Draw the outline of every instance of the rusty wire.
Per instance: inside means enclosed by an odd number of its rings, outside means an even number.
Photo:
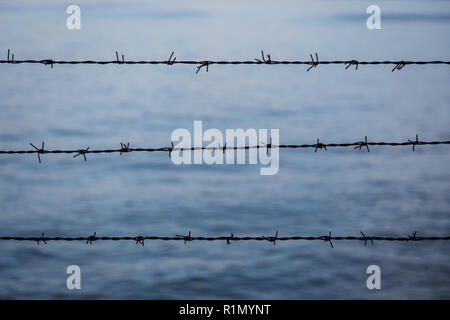
[[[373,246],[375,241],[399,242],[420,241],[446,241],[450,240],[450,236],[431,236],[421,237],[417,236],[417,232],[413,232],[411,235],[396,237],[374,236],[367,236],[360,230],[361,236],[332,236],[331,230],[328,235],[320,236],[288,236],[284,237],[278,236],[278,229],[274,235],[270,236],[236,236],[232,233],[228,236],[215,236],[211,237],[195,236],[189,231],[188,235],[162,236],[97,236],[96,232],[89,236],[73,237],[46,237],[44,232],[38,237],[0,236],[0,241],[29,241],[36,242],[38,245],[42,243],[45,244],[50,241],[85,241],[87,245],[97,241],[133,241],[143,246],[146,240],[155,241],[153,240],[172,241],[182,241],[185,243],[193,241],[226,241],[227,245],[232,241],[267,241],[275,245],[277,241],[322,241],[330,243],[331,248],[335,248],[332,241],[363,241],[366,246],[369,240]]]
[[[41,155],[46,154],[74,154],[73,159],[81,155],[86,162],[87,160],[86,154],[115,153],[121,154],[133,152],[168,152],[170,158],[173,151],[217,150],[222,150],[224,153],[228,150],[268,149],[267,150],[276,148],[285,149],[293,149],[312,148],[316,151],[321,149],[328,150],[327,148],[340,147],[354,147],[354,149],[362,150],[363,146],[370,153],[369,146],[392,146],[396,147],[403,146],[411,146],[414,152],[417,145],[449,145],[450,141],[420,141],[417,134],[414,140],[409,140],[402,142],[374,142],[368,141],[366,135],[364,141],[345,143],[322,143],[318,138],[315,144],[282,145],[273,145],[270,138],[269,144],[250,146],[226,146],[228,145],[213,147],[175,147],[172,141],[170,147],[152,148],[131,148],[129,143],[120,143],[121,148],[115,149],[102,149],[102,150],[86,148],[82,149],[64,150],[48,150],[44,149],[45,145],[43,141],[41,149],[30,143],[34,150],[0,150],[0,155],[9,154],[37,154],[39,162],[41,164]]]
[[[268,53],[265,58],[264,51],[261,51],[261,59],[235,61],[219,60],[176,60],[173,51],[167,60],[125,60],[124,54],[119,55],[117,51],[115,53],[116,60],[106,60],[102,61],[94,60],[66,60],[44,59],[31,59],[19,60],[15,59],[15,55],[8,49],[7,60],[0,60],[0,64],[40,64],[53,66],[57,64],[66,65],[66,64],[73,65],[85,64],[88,65],[108,65],[112,64],[125,65],[163,65],[172,66],[176,64],[195,65],[197,66],[196,74],[204,68],[207,73],[210,65],[260,65],[264,64],[269,65],[305,65],[309,66],[307,70],[308,71],[321,65],[345,65],[346,70],[353,65],[357,71],[359,65],[395,65],[391,71],[400,70],[407,65],[450,65],[450,61],[435,60],[423,61],[399,60],[361,61],[353,59],[349,60],[319,60],[317,52],[314,56],[310,53],[310,60],[303,61],[295,60],[285,61],[287,60],[273,60]]]

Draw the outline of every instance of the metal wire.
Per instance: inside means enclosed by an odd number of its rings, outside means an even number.
[[[117,50],[115,60],[106,61],[90,60],[65,60],[43,59],[34,59],[16,60],[14,54],[10,57],[11,53],[9,48],[6,60],[0,60],[0,64],[40,64],[53,66],[57,64],[66,65],[64,64],[75,65],[83,64],[94,65],[108,65],[112,64],[125,65],[165,65],[172,66],[176,64],[197,65],[197,74],[203,67],[207,73],[210,65],[260,65],[264,64],[271,65],[309,65],[308,71],[320,65],[345,65],[347,70],[350,66],[354,66],[357,71],[359,65],[395,65],[391,71],[400,70],[407,65],[450,65],[450,61],[435,60],[423,61],[400,60],[362,61],[353,59],[349,60],[338,60],[320,61],[317,53],[315,53],[315,59],[310,53],[310,60],[303,61],[295,60],[286,61],[272,60],[269,54],[265,56],[263,51],[261,51],[261,59],[236,61],[216,60],[176,60],[173,51],[167,60],[137,60],[139,61],[125,60],[123,53],[120,60]]]
[[[369,242],[373,245],[375,241],[401,242],[418,241],[446,241],[450,240],[450,236],[434,236],[420,237],[416,236],[417,232],[407,236],[399,237],[367,236],[361,231],[361,236],[332,236],[331,230],[326,236],[297,236],[279,237],[277,230],[274,236],[244,236],[240,237],[236,236],[232,233],[228,236],[217,236],[211,237],[195,236],[189,231],[188,235],[164,236],[108,236],[98,237],[95,231],[92,236],[70,237],[48,237],[43,233],[38,237],[0,236],[0,241],[31,241],[35,242],[39,245],[40,243],[47,244],[48,241],[86,241],[86,244],[91,244],[96,241],[133,241],[143,246],[146,240],[155,241],[153,240],[172,241],[184,241],[185,244],[192,241],[226,241],[228,245],[232,241],[267,241],[276,244],[276,241],[321,241],[328,242],[332,248],[334,248],[333,241],[364,241],[364,246]]]
[[[345,143],[322,143],[318,138],[315,144],[281,145],[273,145],[270,138],[270,144],[250,146],[229,146],[205,147],[195,147],[175,148],[172,141],[170,147],[152,148],[130,148],[130,143],[120,143],[121,148],[117,149],[107,149],[99,150],[88,147],[84,149],[62,150],[46,150],[44,142],[40,148],[30,143],[34,150],[14,150],[10,151],[4,150],[0,150],[0,155],[9,154],[37,154],[39,163],[41,163],[41,154],[75,154],[73,157],[83,156],[84,160],[87,161],[86,154],[113,153],[120,153],[120,154],[132,152],[168,152],[170,158],[173,151],[217,150],[222,150],[224,153],[229,150],[267,149],[267,151],[274,148],[287,149],[291,149],[314,148],[316,153],[320,149],[329,150],[326,148],[349,147],[354,147],[354,149],[362,150],[363,147],[370,153],[369,146],[391,146],[395,147],[404,146],[411,146],[414,152],[417,145],[449,145],[450,141],[420,141],[417,134],[416,139],[403,142],[369,142],[366,135],[364,141]]]
[[[165,65],[172,66],[176,64],[197,65],[196,73],[203,69],[208,73],[210,65],[308,65],[308,71],[321,65],[345,65],[346,70],[353,65],[357,71],[360,65],[395,65],[391,71],[400,70],[407,65],[450,65],[450,61],[434,60],[427,61],[393,60],[376,61],[338,60],[320,61],[317,53],[310,55],[311,60],[303,61],[294,60],[288,61],[272,60],[271,55],[265,55],[261,50],[261,59],[233,61],[197,60],[176,60],[173,51],[167,60],[143,60],[137,61],[125,60],[123,53],[120,60],[117,50],[115,60],[108,61],[86,60],[70,60],[36,59],[17,60],[8,48],[7,60],[0,60],[0,64],[40,64],[53,66],[57,64],[66,65],[78,65],[82,64],[91,65],[108,65],[112,64],[125,65]],[[188,242],[195,241],[226,241],[228,245],[232,241],[267,241],[275,245],[277,241],[321,241],[328,242],[333,249],[333,241],[364,241],[364,246],[369,242],[373,245],[375,241],[397,241],[401,242],[418,241],[445,241],[450,240],[450,236],[436,237],[438,236],[419,237],[414,233],[405,237],[366,236],[361,230],[361,236],[332,236],[331,232],[325,236],[298,236],[278,237],[278,230],[274,236],[249,236],[237,237],[232,232],[230,236],[217,236],[211,237],[193,236],[189,230],[188,235],[164,236],[111,236],[97,237],[96,233],[86,237],[47,237],[44,233],[38,237],[1,236],[0,241],[29,241],[46,244],[50,241],[86,241],[86,244],[91,244],[96,241],[133,241],[144,246],[145,240],[180,241]],[[345,143],[321,143],[318,138],[316,144],[284,145],[275,145],[271,143],[264,145],[232,147],[200,147],[174,148],[173,141],[171,147],[155,148],[130,148],[129,144],[120,143],[121,149],[114,149],[94,150],[89,148],[72,150],[46,150],[43,142],[40,148],[30,143],[34,150],[5,151],[0,149],[0,154],[37,154],[40,164],[42,154],[74,154],[74,158],[81,156],[87,161],[86,154],[109,153],[148,152],[168,152],[170,158],[172,151],[217,150],[222,150],[225,154],[226,150],[251,149],[258,149],[263,148],[268,150],[273,148],[288,149],[306,148],[323,149],[334,147],[353,147],[360,150],[364,148],[370,153],[369,146],[412,146],[413,152],[416,145],[431,145],[450,144],[450,141],[419,141],[417,134],[416,139],[403,142],[369,142],[366,136],[364,141]]]

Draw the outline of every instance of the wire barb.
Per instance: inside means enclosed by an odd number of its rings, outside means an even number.
[[[317,139],[317,143],[314,145],[315,149],[315,151],[316,153],[318,149],[325,149],[326,152],[327,150],[326,145],[322,143],[320,143],[319,139]]]
[[[361,147],[366,147],[368,152],[370,152],[369,146],[368,145],[367,136],[365,136],[365,140],[364,142],[360,142],[358,143],[359,145],[355,147],[354,148],[354,149],[358,149],[360,150],[363,148]]]
[[[169,158],[171,158],[171,155],[174,148],[174,144],[175,143],[171,142],[171,147],[169,149]]]
[[[416,134],[416,140],[414,141],[408,140],[412,145],[413,146],[412,149],[413,153],[415,150],[415,145],[420,145],[421,143],[418,138],[418,134]]]
[[[196,73],[197,75],[199,71],[204,67],[206,67],[205,71],[206,70],[207,73],[209,70],[209,66],[210,62],[208,61],[204,61],[199,64],[201,65],[197,67],[197,69]]]
[[[174,64],[176,60],[176,58],[175,56],[173,60],[171,60],[173,55],[174,55],[174,51],[173,50],[167,62],[168,65],[170,66]]]
[[[43,231],[40,238],[36,240],[38,246],[39,244],[40,246],[40,241],[41,241],[45,244],[47,244],[44,234],[44,233]]]
[[[73,158],[75,158],[81,155],[84,157],[84,161],[86,162],[87,161],[86,154],[87,152],[88,154],[89,148],[88,146],[86,149],[82,150],[78,150],[76,155],[73,156]],[[120,148],[119,152],[121,150]]]
[[[268,53],[267,56],[267,61],[265,58],[263,50],[261,50],[261,52],[262,60],[258,59],[255,58],[256,61],[260,63],[268,64],[272,64],[271,56]]]
[[[324,236],[322,237],[324,241],[325,242],[329,242],[331,246],[331,248],[334,248],[332,241],[331,242],[332,238],[331,231],[330,231],[328,236]]]
[[[12,58],[10,61],[10,49],[8,49],[7,58],[7,63],[14,63],[14,54],[12,54]]]
[[[95,231],[93,235],[86,238],[86,244],[90,244],[91,246],[92,242],[93,242],[99,239],[96,237],[96,233]]]
[[[41,161],[40,154],[45,154],[47,152],[44,148],[44,142],[42,142],[42,146],[41,149],[40,149],[35,146],[30,142],[30,145],[35,149],[36,149],[37,154],[39,162],[41,165]]]
[[[277,238],[278,240],[278,231],[277,229],[275,236],[273,237],[270,236],[268,237],[263,236],[261,237],[270,242],[273,242],[274,246],[276,243]]]
[[[54,61],[50,59],[45,59],[47,60],[43,60],[42,63],[45,65],[51,65],[52,70],[53,68]]]
[[[319,60],[318,55],[319,54],[315,53],[316,58],[316,62],[314,59],[311,53],[310,55],[311,59],[311,63],[310,63],[311,65],[307,70],[308,73],[312,68],[316,68],[319,64]]]
[[[232,234],[231,232],[231,236],[226,238],[227,245],[230,245],[230,241],[233,240],[234,236],[233,232]]]
[[[409,240],[414,241],[418,240],[417,239],[416,236],[417,232],[413,232],[413,234],[412,235],[408,235]]]
[[[191,235],[191,231],[189,231],[188,236],[179,235],[175,235],[179,238],[181,237],[184,241],[184,243],[185,245],[187,241],[192,241]]]
[[[395,67],[392,70],[393,73],[396,70],[401,70],[407,63],[403,61],[402,61],[398,63],[397,63]]]
[[[123,64],[125,63],[124,58],[124,54],[121,55],[122,60],[119,59],[119,55],[117,51],[115,52],[116,54],[116,63],[119,64]]]
[[[142,244],[140,245],[144,246],[144,239],[146,239],[142,236],[138,236],[133,239],[136,241],[136,244]]]
[[[272,147],[272,137],[270,137],[269,142],[269,144],[267,144],[263,142],[260,143],[266,148],[266,155],[270,154],[269,153],[269,149],[273,148]],[[259,146],[258,147],[259,149]]]
[[[359,62],[356,60],[350,60],[352,61],[348,61],[348,65],[345,68],[346,71],[350,66],[355,65],[355,70],[359,70],[358,69]]]
[[[129,149],[130,144],[129,142],[126,144],[121,142],[120,145],[121,145],[120,154],[121,156],[123,153],[127,153],[130,152],[130,147]],[[87,152],[87,149],[86,150]]]
[[[371,244],[374,245],[372,238],[368,237],[366,237],[366,235],[361,231],[359,232],[362,234],[363,238],[364,242],[365,240],[364,244],[366,247],[367,243],[368,240],[371,241]]]

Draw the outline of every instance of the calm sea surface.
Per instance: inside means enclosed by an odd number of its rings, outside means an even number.
[[[68,155],[42,155],[43,164],[39,164],[36,155],[4,155],[0,157],[0,235],[25,236],[88,236],[96,232],[98,236],[147,234],[169,236],[191,232],[193,236],[237,235],[303,235],[356,235],[405,236],[416,231],[418,236],[450,234],[450,148],[443,146],[419,146],[413,154],[411,148],[373,147],[370,153],[351,149],[305,150],[280,150],[280,172],[273,176],[261,176],[256,165],[173,165],[165,153],[144,153],[88,155],[88,161]],[[393,73],[390,66],[362,66],[356,71],[339,66],[319,66],[307,73],[305,66],[210,66],[208,73],[196,72],[196,66],[134,66],[54,65],[0,65],[0,150],[28,149],[45,141],[47,148],[118,148],[120,142],[130,142],[132,147],[169,146],[171,132],[179,127],[193,130],[193,120],[203,120],[203,128],[279,128],[281,144],[359,141],[366,135],[373,141],[405,141],[418,135],[423,140],[450,140],[450,66],[408,66]],[[1,241],[0,246],[0,298],[151,298],[313,299],[450,298],[450,242],[393,243],[377,242],[372,246],[357,242],[334,242],[334,249],[322,241],[262,242],[190,242],[146,242],[144,247],[128,242],[51,242],[42,247],[33,243]],[[65,29],[67,3],[58,1],[1,1],[0,6],[0,55],[5,56],[9,47],[18,59],[38,58],[114,60],[116,50],[130,60],[167,59],[173,50],[178,60],[200,59],[249,60],[259,57],[261,48],[275,60],[306,59],[317,51],[321,60],[346,59],[375,60],[394,59],[429,60],[450,58],[450,2],[433,1],[380,1],[382,29],[370,31],[366,26],[368,1],[299,2],[227,1],[222,3],[169,1],[156,4],[145,1],[80,1],[82,30],[74,31]],[[66,267],[78,264],[82,273],[82,289],[71,291],[66,288]],[[368,291],[366,268],[373,263],[381,267],[382,290]]]

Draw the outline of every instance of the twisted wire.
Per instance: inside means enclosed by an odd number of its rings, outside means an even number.
[[[392,72],[396,70],[400,70],[408,65],[450,65],[450,61],[438,60],[420,60],[416,61],[410,60],[390,60],[368,61],[361,61],[353,59],[347,60],[320,60],[316,52],[315,57],[310,53],[310,60],[300,61],[302,60],[273,60],[269,54],[264,55],[264,51],[261,51],[261,59],[256,58],[252,60],[213,60],[209,59],[203,60],[176,60],[173,51],[167,60],[126,60],[123,53],[120,58],[116,50],[116,60],[66,60],[44,59],[25,59],[21,60],[15,59],[14,53],[10,59],[11,52],[9,48],[6,60],[0,60],[0,64],[38,64],[49,65],[53,68],[54,65],[111,65],[115,64],[120,65],[165,65],[170,66],[177,65],[197,65],[197,73],[203,68],[207,73],[211,65],[305,65],[309,66],[308,71],[320,65],[346,65],[345,70],[354,65],[356,71],[360,65],[394,65]]]
[[[369,146],[390,146],[394,147],[411,146],[414,152],[417,145],[449,145],[450,141],[446,140],[442,141],[420,141],[417,134],[416,139],[399,142],[375,142],[367,141],[367,135],[363,141],[343,143],[322,143],[318,138],[315,144],[284,144],[276,145],[271,143],[262,145],[246,146],[235,146],[197,147],[193,146],[189,147],[175,147],[171,141],[171,147],[149,148],[131,148],[129,143],[120,143],[121,148],[113,149],[92,149],[89,147],[82,149],[50,150],[44,149],[45,145],[43,141],[41,147],[37,147],[31,143],[29,144],[34,148],[29,150],[0,150],[0,155],[11,154],[37,154],[39,162],[41,162],[41,155],[46,154],[74,154],[74,158],[81,156],[87,161],[86,154],[95,154],[106,153],[104,154],[119,153],[121,154],[133,152],[168,152],[170,158],[173,151],[177,151],[218,150],[225,152],[229,150],[267,149],[272,149],[276,148],[283,149],[297,149],[314,148],[316,153],[319,149],[329,150],[327,148],[340,148],[353,147],[360,150],[363,148],[370,152]]]
[[[232,241],[268,241],[275,245],[277,241],[323,241],[329,243],[332,248],[334,248],[333,241],[363,241],[365,246],[369,242],[373,245],[375,241],[399,242],[420,241],[446,241],[450,240],[450,236],[428,236],[418,237],[416,231],[411,235],[395,237],[377,236],[367,236],[361,231],[361,236],[333,236],[330,231],[328,235],[318,236],[286,236],[284,237],[278,236],[278,230],[274,236],[236,236],[232,233],[228,236],[192,236],[191,230],[187,235],[165,236],[138,235],[140,236],[97,236],[96,231],[90,236],[68,237],[46,237],[44,232],[39,237],[3,236],[0,237],[0,241],[27,241],[36,242],[38,245],[42,243],[45,244],[50,241],[85,241],[87,245],[97,241],[134,241],[138,244],[144,245],[146,240],[155,241],[155,240],[168,241],[182,241],[185,243],[193,241],[226,241],[227,245]]]

